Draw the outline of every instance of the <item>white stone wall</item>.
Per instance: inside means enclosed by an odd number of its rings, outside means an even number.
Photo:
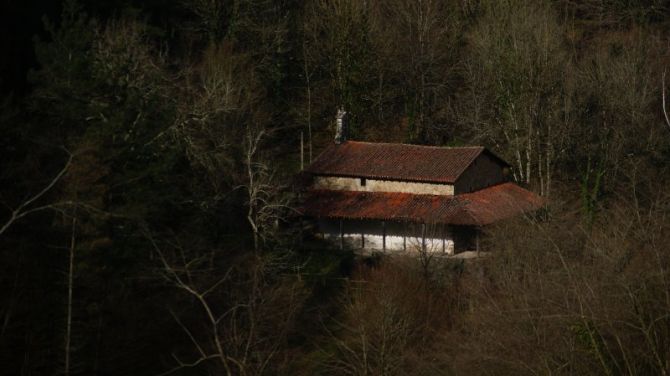
[[[454,254],[454,242],[453,237],[451,233],[447,233],[442,237],[426,237],[425,242],[426,252],[431,253],[439,253]],[[419,252],[422,248],[422,237],[407,237],[407,247],[410,251]]]
[[[395,192],[421,194],[444,195],[454,195],[454,186],[449,184],[437,184],[397,181],[370,179],[365,179],[365,185],[361,184],[361,178],[316,176],[314,182],[314,188],[320,189],[358,191],[373,192]]]
[[[346,246],[355,249],[376,250],[380,251],[384,250],[384,236],[382,222],[370,221],[344,221],[342,227],[343,231],[342,238]],[[390,252],[419,252],[423,244],[423,239],[421,235],[420,225],[407,226],[396,223],[387,223],[385,241],[385,251]],[[454,254],[454,242],[452,232],[447,228],[436,231],[429,228],[426,232],[425,244],[427,252],[436,253]],[[332,241],[338,248],[341,240],[339,220],[321,219],[319,223],[319,230],[325,239]]]
[[[404,246],[405,245],[403,236],[391,234],[387,234],[386,239],[386,246],[388,250],[397,251],[402,251],[405,249]]]

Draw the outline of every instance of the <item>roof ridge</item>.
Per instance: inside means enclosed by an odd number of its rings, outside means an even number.
[[[340,145],[344,145],[348,143],[352,143],[372,145],[395,145],[417,147],[428,148],[451,149],[486,149],[486,147],[481,145],[455,146],[450,146],[428,145],[416,144],[404,143],[396,142],[398,143],[390,142],[376,142],[364,141],[352,140],[348,140]]]

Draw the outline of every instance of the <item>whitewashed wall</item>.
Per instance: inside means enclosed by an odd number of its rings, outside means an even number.
[[[374,192],[392,192],[439,195],[454,195],[454,186],[449,184],[437,184],[397,181],[370,179],[365,179],[365,185],[362,185],[361,178],[316,176],[314,182],[314,188],[321,189]]]
[[[377,250],[384,251],[384,233],[382,221],[356,221],[350,220],[343,222],[342,230],[342,239],[346,246],[354,249]],[[406,225],[401,223],[387,222],[386,227],[386,239],[385,250],[389,252],[417,252],[421,249],[423,242],[421,225]],[[454,254],[454,243],[452,231],[447,227],[426,226],[425,248],[427,252]],[[324,238],[333,242],[335,246],[339,247],[341,241],[339,220],[320,219],[318,223],[320,232]]]

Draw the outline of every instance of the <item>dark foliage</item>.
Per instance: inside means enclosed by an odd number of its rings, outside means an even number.
[[[534,374],[667,374],[670,370],[670,266],[668,257],[670,125],[664,116],[670,11],[666,1],[406,0],[297,0],[51,1],[28,0],[1,4],[0,119],[0,204],[0,374],[132,375],[185,374],[271,375]],[[350,137],[361,140],[443,145],[481,144],[509,160],[515,180],[548,198],[550,204],[541,222],[522,220],[487,229],[485,245],[494,256],[472,262],[376,257],[358,260],[349,252],[336,252],[305,234],[295,219],[294,175],[331,142],[334,115],[341,106],[351,114]]]

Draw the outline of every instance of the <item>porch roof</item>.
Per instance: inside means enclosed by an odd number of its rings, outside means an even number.
[[[384,220],[480,226],[490,224],[520,214],[538,209],[543,205],[543,200],[535,194],[512,183],[503,183],[474,192],[453,196],[400,193],[366,192],[331,190],[314,190],[308,191],[304,201],[303,214],[312,217],[324,217],[328,218]]]

